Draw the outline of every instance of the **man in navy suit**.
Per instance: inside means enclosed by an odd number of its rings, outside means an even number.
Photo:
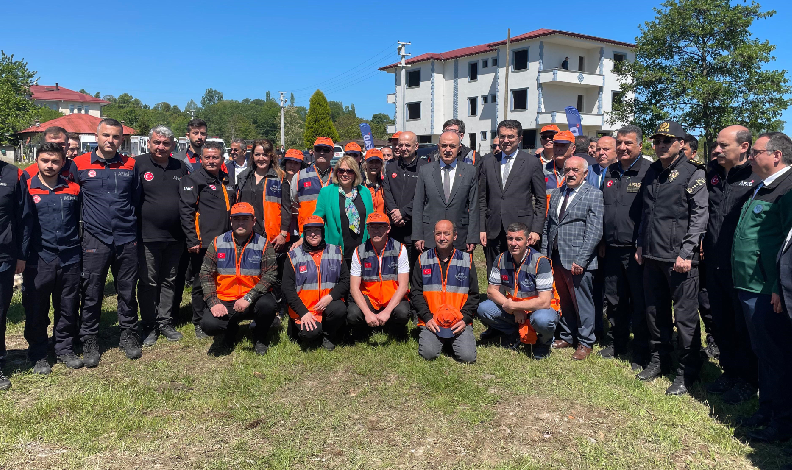
[[[560,300],[562,313],[559,337],[551,346],[555,349],[567,348],[577,343],[577,348],[572,357],[576,360],[586,359],[591,353],[595,337],[594,328],[595,316],[592,273],[597,267],[596,251],[601,238],[604,206],[602,192],[585,182],[588,173],[586,160],[574,156],[567,159],[564,164],[565,182],[563,186],[552,191],[542,239],[542,253],[551,259],[556,287]]]
[[[596,142],[596,159],[597,163],[589,165],[589,171],[586,180],[586,182],[598,189],[602,190],[608,167],[617,161],[616,148],[616,139],[610,136],[603,136]]]

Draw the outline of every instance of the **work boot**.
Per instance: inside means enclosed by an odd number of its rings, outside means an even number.
[[[255,353],[262,356],[266,354],[268,350],[268,345],[261,341],[256,341],[254,347],[254,348]]]
[[[727,392],[733,388],[737,384],[738,379],[732,377],[724,373],[720,376],[713,382],[706,387],[706,392],[714,394],[722,394]]]
[[[494,328],[490,327],[480,334],[479,342],[483,344],[487,344],[493,342],[499,338],[502,334],[502,332]]]
[[[143,329],[143,346],[148,347],[154,346],[156,344],[158,337],[158,333],[156,327],[151,327]]]
[[[46,358],[41,358],[35,362],[33,369],[34,374],[47,375],[51,373],[51,367]]]
[[[93,368],[98,366],[100,359],[100,355],[97,337],[94,335],[88,335],[83,340],[83,359],[84,365],[88,368]]]
[[[178,331],[170,324],[165,324],[167,325],[160,326],[159,330],[160,334],[170,341],[179,341],[183,338],[183,334]]]
[[[10,389],[12,384],[11,383],[10,379],[3,374],[2,370],[0,370],[0,391],[4,391]]]
[[[210,338],[210,336],[203,331],[200,326],[201,325],[195,325],[195,335],[196,339],[202,340]]]
[[[613,345],[609,345],[602,349],[597,353],[598,355],[599,356],[605,359],[612,359],[616,357],[617,355],[615,351],[615,349]]]
[[[737,379],[733,387],[721,396],[722,401],[728,404],[735,405],[749,400],[757,396],[757,387],[743,380]]]
[[[685,395],[689,393],[689,388],[695,380],[687,378],[682,374],[678,374],[675,378],[671,386],[668,387],[666,391],[666,395],[670,395],[677,396]]]
[[[121,332],[121,337],[119,343],[119,347],[125,354],[128,359],[139,359],[142,355],[142,350],[136,334],[130,330],[126,330]]]
[[[329,351],[333,351],[335,349],[336,345],[325,335],[323,337],[322,343],[322,347],[327,350]]]
[[[534,344],[531,349],[532,355],[533,360],[541,360],[546,358],[551,355],[551,348],[549,344],[544,344],[542,345],[538,344]]]
[[[664,367],[658,355],[653,355],[651,360],[647,366],[639,373],[636,376],[639,380],[644,381],[651,381],[660,376],[668,373],[667,367]]]
[[[83,368],[84,364],[83,360],[70,351],[64,354],[58,356],[58,361],[62,363],[67,367],[71,369],[76,369]]]

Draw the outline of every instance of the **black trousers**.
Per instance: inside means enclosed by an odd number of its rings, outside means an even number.
[[[644,258],[644,269],[643,282],[646,306],[646,317],[651,343],[653,360],[658,359],[665,364],[670,364],[670,354],[673,349],[672,338],[674,326],[676,326],[679,358],[681,372],[688,378],[697,378],[701,364],[700,352],[701,348],[698,306],[698,267],[694,264],[688,273],[679,273],[673,270],[674,262],[661,261]]]
[[[604,274],[604,291],[609,325],[608,336],[612,342],[617,353],[624,352],[629,341],[630,328],[632,325],[633,339],[633,355],[648,358],[650,351],[649,333],[647,325],[645,308],[643,278],[643,267],[637,263],[634,257],[636,249],[632,247],[621,247],[607,246],[601,269]]]
[[[757,359],[752,349],[744,314],[736,290],[733,286],[731,270],[727,268],[721,268],[710,263],[706,267],[707,274],[706,279],[713,318],[713,331],[715,340],[720,350],[719,363],[725,374],[741,379],[758,386],[758,366]]]
[[[140,244],[139,265],[138,298],[141,319],[144,329],[152,329],[155,325],[162,326],[172,324],[175,292],[176,287],[175,282],[183,249],[185,243],[178,241],[161,241],[159,242],[144,242]]]
[[[9,268],[4,271],[0,272],[0,367],[3,364],[6,354],[5,336],[7,315],[11,302],[13,294],[14,274],[16,261],[12,260]]]
[[[191,262],[190,253],[186,251],[186,246],[181,253],[177,270],[176,277],[174,281],[174,291],[172,312],[172,316],[175,321],[180,321],[180,310],[185,286],[193,281],[188,276],[188,272],[191,268],[190,264]]]
[[[502,226],[501,231],[497,237],[493,239],[487,238],[487,244],[484,248],[485,260],[486,260],[487,274],[488,276],[494,263],[500,254],[506,251],[507,247],[506,240],[506,233]]]
[[[80,280],[81,276],[80,261],[64,266],[57,257],[48,263],[40,257],[27,263],[23,276],[23,286],[22,301],[26,316],[24,334],[29,345],[28,352],[29,359],[34,362],[47,356],[48,348],[47,328],[49,323],[50,296],[53,300],[53,304],[60,310],[54,316],[55,322],[53,332],[55,342],[54,347],[56,355],[62,355],[73,351],[73,343],[78,333]]]
[[[278,306],[273,294],[269,292],[260,297],[243,312],[236,312],[233,308],[235,301],[221,301],[228,311],[228,314],[221,317],[215,317],[207,306],[205,310],[200,325],[203,331],[210,336],[214,336],[230,330],[234,331],[236,327],[241,321],[251,319],[255,320],[254,336],[254,340],[263,342],[278,311]]]
[[[711,336],[715,337],[714,329],[717,327],[714,324],[713,315],[707,281],[707,264],[703,259],[699,263],[699,291],[698,296],[699,312],[705,331],[706,336]]]
[[[135,296],[135,290],[138,272],[138,253],[137,242],[132,242],[121,245],[107,245],[88,232],[84,230],[82,244],[83,249],[82,268],[82,306],[81,310],[82,322],[80,330],[80,337],[93,336],[98,334],[104,289],[107,278],[108,269],[112,269],[117,293],[117,310],[119,326],[122,331],[136,332],[137,320],[137,302]]]
[[[385,326],[394,328],[403,327],[408,323],[411,316],[411,310],[410,303],[406,300],[402,300],[393,310],[389,319]],[[366,322],[363,312],[355,302],[351,301],[347,308],[347,324],[357,333],[361,333],[369,330],[370,328]],[[367,297],[366,302],[369,308],[375,313],[379,313],[382,309],[376,311]]]
[[[290,318],[290,322],[297,333],[297,339],[310,342],[318,340],[325,335],[332,343],[337,343],[340,330],[344,327],[346,321],[347,311],[347,305],[341,300],[334,300],[329,303],[322,315],[322,321],[316,323],[316,328],[310,331],[306,330],[301,324],[298,331],[294,320]]]
[[[190,268],[192,271],[193,276],[192,291],[192,296],[191,300],[193,313],[192,322],[195,326],[200,326],[206,307],[203,297],[203,291],[200,278],[200,271],[206,251],[207,250],[202,248],[198,253],[190,253]]]

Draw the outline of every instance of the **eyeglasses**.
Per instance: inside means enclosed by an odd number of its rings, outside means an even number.
[[[236,153],[240,151],[240,149],[231,148],[229,151],[231,153]]]
[[[750,155],[751,157],[755,157],[765,152],[772,153],[766,149],[753,149],[750,151]]]
[[[540,138],[543,140],[552,140],[554,136],[554,134],[550,134],[548,135],[540,135]]]
[[[491,145],[491,150],[496,150],[498,147],[498,145],[493,145],[495,144]]]
[[[331,149],[327,147],[315,147],[314,150],[315,153],[332,153],[332,149]]]
[[[348,169],[342,169],[340,168],[335,170],[337,175],[339,176],[346,175],[354,175],[354,170]]]

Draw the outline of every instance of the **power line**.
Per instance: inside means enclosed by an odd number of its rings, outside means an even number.
[[[302,91],[308,89],[321,89],[322,86],[326,86],[339,80],[361,68],[373,62],[380,60],[388,55],[387,52],[391,49],[392,45],[388,45],[388,46],[354,67],[347,69],[340,74],[317,83],[318,84],[295,89],[292,91]]]

